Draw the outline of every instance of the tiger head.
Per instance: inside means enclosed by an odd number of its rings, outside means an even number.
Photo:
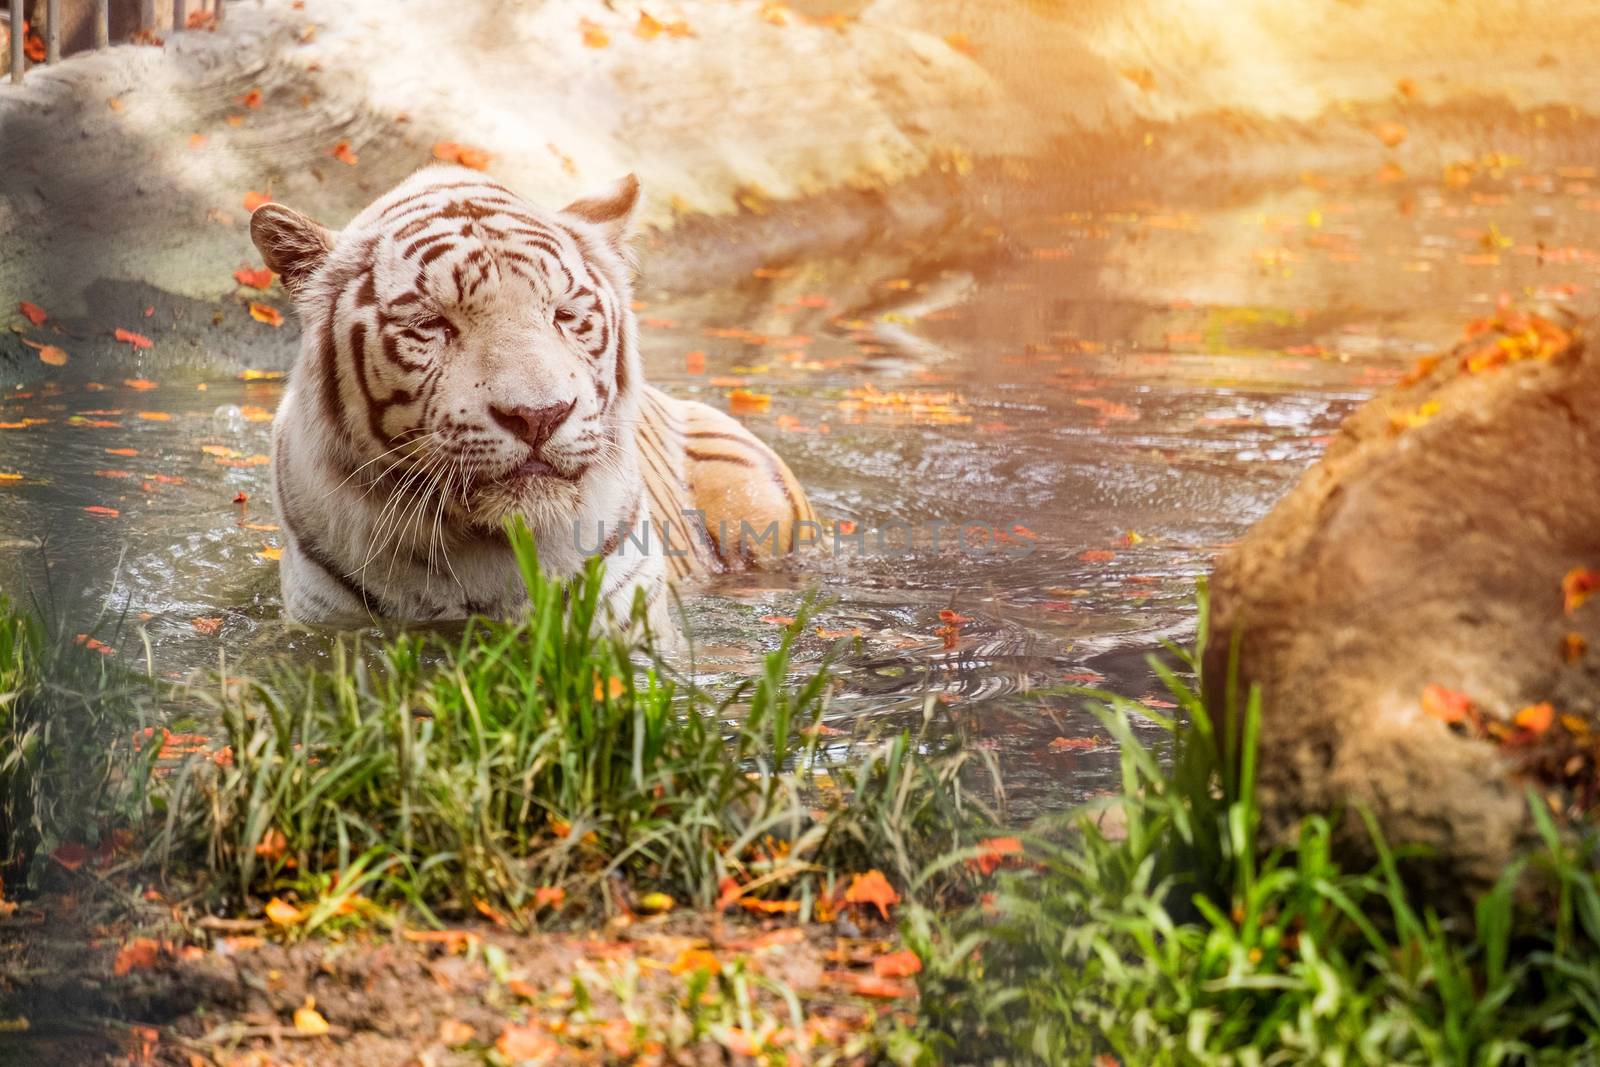
[[[386,479],[394,492],[437,498],[453,523],[493,530],[512,512],[540,521],[563,521],[576,512],[586,481],[617,465],[637,412],[640,377],[632,310],[627,230],[638,199],[639,184],[631,174],[604,191],[556,211],[542,210],[477,172],[455,166],[422,170],[373,203],[336,234],[287,207],[270,202],[253,212],[250,235],[268,267],[279,274],[301,317],[305,337],[293,384],[316,413],[317,448],[364,485]]]

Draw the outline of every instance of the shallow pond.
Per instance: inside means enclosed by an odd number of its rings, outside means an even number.
[[[639,303],[649,375],[667,390],[727,407],[734,389],[756,394],[739,414],[789,459],[824,516],[853,523],[865,541],[792,573],[731,575],[690,597],[702,669],[712,677],[747,670],[812,584],[831,598],[804,650],[813,661],[841,635],[861,635],[843,654],[833,717],[919,717],[928,695],[999,753],[1019,815],[1063,804],[1112,784],[1115,751],[1056,739],[1098,737],[1098,725],[1069,699],[1041,699],[1036,690],[1073,683],[1098,684],[1161,704],[1144,659],[1162,643],[1193,638],[1195,579],[1294,482],[1352,407],[1511,293],[1514,299],[1591,309],[1600,213],[1589,170],[1491,160],[1420,183],[1392,174],[1342,182],[1209,190],[1192,204],[1034,187],[1013,195],[1003,219],[954,252],[949,241],[882,255],[776,263],[716,292],[674,293],[669,278],[645,278]],[[126,661],[151,653],[157,671],[175,677],[220,661],[245,666],[282,651],[315,657],[327,639],[278,623],[266,422],[282,388],[277,380],[142,379],[136,352],[123,372],[21,389],[0,401],[0,585],[55,605],[83,632],[105,611],[100,633]],[[1003,532],[1003,539],[955,547],[964,522]],[[951,633],[940,611],[966,617]]]

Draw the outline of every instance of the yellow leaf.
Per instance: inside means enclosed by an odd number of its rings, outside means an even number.
[[[741,389],[736,389],[728,394],[730,409],[737,412],[764,412],[770,408],[772,398],[770,394],[759,393]]]
[[[303,1006],[295,1011],[293,1017],[294,1028],[300,1034],[310,1036],[319,1036],[326,1035],[330,1028],[328,1022],[315,1008],[315,997],[307,995]]]
[[[305,917],[301,910],[275,896],[265,907],[265,913],[272,922],[280,926],[289,927],[303,922]]]
[[[695,971],[705,971],[711,974],[720,973],[720,961],[712,952],[701,948],[689,948],[682,951],[675,961],[668,967],[669,973],[676,976]]]
[[[261,558],[271,561],[276,561],[281,560],[282,552],[281,548],[274,546],[267,546],[259,551],[257,555]]]
[[[281,327],[283,323],[283,316],[276,308],[252,301],[249,305],[249,312],[252,318],[260,322],[276,327]]]
[[[587,19],[581,19],[580,24],[583,35],[583,42],[587,47],[598,49],[607,47],[610,42],[609,35],[597,24]]]
[[[652,914],[664,913],[672,910],[676,904],[675,900],[668,894],[658,891],[645,894],[638,902],[640,911]]]

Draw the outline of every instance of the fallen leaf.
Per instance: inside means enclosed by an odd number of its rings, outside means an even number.
[[[735,412],[756,413],[766,411],[770,407],[772,399],[771,395],[742,389],[734,389],[728,396],[730,409]]]
[[[170,413],[161,411],[142,411],[138,413],[138,418],[146,421],[161,422],[171,421],[173,417]]]
[[[134,457],[139,455],[138,449],[130,448],[106,448],[105,453],[125,457]]]
[[[998,837],[984,840],[979,843],[979,855],[968,862],[986,876],[991,875],[999,868],[1015,857],[1020,857],[1023,853],[1023,847],[1019,839],[1014,837]]]
[[[85,512],[95,515],[107,517],[116,517],[120,515],[120,511],[116,508],[100,505],[90,505],[82,507]]]
[[[323,1036],[329,1032],[330,1026],[324,1016],[316,1010],[314,996],[307,995],[302,1007],[296,1010],[293,1015],[293,1024],[296,1032],[308,1036]]]
[[[232,503],[236,505],[242,505],[247,503],[249,498],[243,490],[237,492],[235,497],[233,498]]]
[[[67,353],[59,347],[47,344],[38,349],[38,356],[41,362],[51,366],[63,366],[70,360]]]
[[[350,166],[355,166],[358,162],[358,155],[351,149],[350,142],[346,139],[342,139],[328,152],[332,157]]]
[[[271,286],[274,272],[264,266],[260,268],[247,268],[243,267],[235,271],[233,276],[239,284],[260,290],[266,290]]]
[[[1393,148],[1405,141],[1408,135],[1407,129],[1404,125],[1390,121],[1377,123],[1373,128],[1373,132],[1386,147]]]
[[[513,1063],[526,1060],[542,1063],[555,1063],[564,1053],[563,1047],[546,1035],[538,1024],[507,1024],[496,1041],[495,1048],[500,1054]]]
[[[243,205],[246,211],[254,212],[258,208],[273,201],[271,193],[261,193],[253,191],[247,191],[243,198]]]
[[[598,49],[607,47],[610,42],[609,36],[601,26],[586,18],[580,20],[583,42],[587,47]]]
[[[795,617],[789,616],[770,615],[761,617],[759,621],[772,625],[787,626],[792,625],[795,621]]]
[[[50,853],[50,859],[68,871],[75,872],[82,867],[89,854],[87,847],[80,843],[69,842],[62,844]],[[87,644],[88,640],[85,635],[79,635],[81,644]]]
[[[157,382],[146,379],[139,378],[137,379],[125,379],[122,383],[125,387],[139,391],[148,391],[156,389],[159,387]]]
[[[136,970],[145,970],[154,967],[161,955],[161,947],[155,940],[148,938],[138,938],[128,943],[118,952],[113,965],[113,974],[117,977],[122,977]]]
[[[1572,664],[1581,660],[1587,649],[1587,641],[1581,634],[1574,632],[1568,632],[1562,638],[1562,655],[1565,662]]]
[[[638,900],[638,909],[648,914],[658,914],[670,911],[677,905],[673,897],[663,892],[658,891],[645,894]]]
[[[103,656],[111,657],[117,655],[116,650],[104,643],[86,634],[78,634],[74,639],[76,643]]]
[[[252,318],[259,322],[267,324],[276,328],[281,327],[284,321],[282,314],[274,307],[252,301],[249,305],[249,312]]]
[[[1115,551],[1101,549],[1099,550],[1087,550],[1079,554],[1077,558],[1080,562],[1093,563],[1112,562],[1116,557]]]
[[[253,88],[237,101],[242,106],[249,109],[258,109],[262,106],[263,100],[263,96],[262,91],[258,88]]]
[[[203,147],[207,143],[208,139],[206,135],[199,133],[194,133],[189,138],[187,143],[189,150],[197,150]]]
[[[1058,736],[1046,745],[1050,751],[1090,751],[1099,747],[1099,742],[1094,738]]]
[[[281,560],[282,553],[281,548],[274,546],[268,546],[258,551],[257,556],[270,561],[276,561]]]
[[[256,855],[270,862],[275,862],[284,857],[288,849],[288,841],[286,835],[275,827],[269,827],[262,839],[255,847],[254,851]]]
[[[1421,699],[1422,710],[1427,714],[1447,724],[1453,724],[1465,721],[1470,716],[1471,700],[1465,693],[1448,689],[1438,684],[1429,684],[1424,690]]]
[[[944,42],[953,50],[969,56],[975,56],[978,50],[966,33],[948,33],[944,38]]]
[[[596,678],[593,695],[596,702],[601,702],[607,699],[616,700],[626,692],[626,684],[624,680],[618,677],[612,676],[603,680]]]
[[[717,957],[710,951],[700,948],[690,948],[682,951],[668,968],[670,974],[677,976],[694,971],[704,971],[713,975],[721,972],[721,964]]]
[[[1514,725],[1535,735],[1540,735],[1548,731],[1555,719],[1554,707],[1548,701],[1521,708],[1513,718]]]
[[[197,617],[191,620],[191,624],[196,631],[207,636],[214,636],[219,632],[224,620],[220,617]]]
[[[114,336],[117,341],[129,343],[136,350],[150,349],[153,343],[150,339],[142,335],[119,327],[115,329]]]
[[[922,971],[922,964],[919,956],[911,950],[903,950],[877,958],[873,963],[874,974],[881,978],[901,978],[910,977]]]
[[[845,901],[850,904],[869,905],[877,907],[883,919],[887,920],[889,916],[889,908],[900,901],[900,897],[879,870],[874,869],[862,874],[854,875],[845,896]]]
[[[448,1047],[457,1047],[471,1042],[476,1036],[475,1027],[463,1021],[451,1018],[446,1018],[440,1021],[437,1033],[438,1041]]]
[[[41,326],[48,318],[47,313],[39,306],[27,301],[21,301],[18,308],[34,327]]]
[[[558,886],[546,886],[536,888],[533,899],[535,908],[552,907],[558,908],[564,903],[566,895],[565,888]]]
[[[1562,580],[1561,586],[1564,598],[1564,612],[1570,614],[1575,611],[1600,588],[1600,571],[1579,567],[1569,570]]]
[[[277,925],[284,927],[294,926],[304,921],[305,916],[301,910],[277,897],[273,897],[264,908],[267,918]]]

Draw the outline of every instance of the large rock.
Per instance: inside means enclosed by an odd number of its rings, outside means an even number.
[[[1436,848],[1440,862],[1427,866],[1436,885],[1483,886],[1533,834],[1524,791],[1531,782],[1559,806],[1578,806],[1595,781],[1585,737],[1571,734],[1562,721],[1535,738],[1511,725],[1519,709],[1548,700],[1557,712],[1592,721],[1600,709],[1600,595],[1569,610],[1563,579],[1580,584],[1585,567],[1600,570],[1600,355],[1551,325],[1504,311],[1477,336],[1358,410],[1293,492],[1218,563],[1212,585],[1213,623],[1205,667],[1208,696],[1221,707],[1231,640],[1237,633],[1241,692],[1259,684],[1264,702],[1259,776],[1264,828],[1270,840],[1286,841],[1306,812],[1341,812],[1345,846],[1366,852],[1358,806],[1372,810],[1390,843],[1417,842]],[[1430,685],[1467,695],[1484,726],[1447,725],[1450,699],[1422,700]]]

